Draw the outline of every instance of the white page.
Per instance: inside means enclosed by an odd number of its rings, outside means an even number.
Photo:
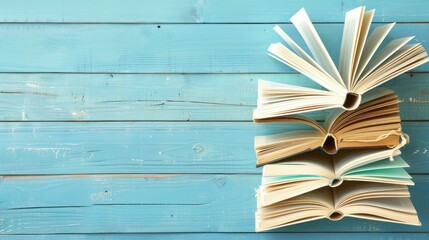
[[[318,64],[322,66],[333,78],[345,88],[346,87],[332,59],[326,49],[316,30],[313,25],[304,8],[300,9],[290,20],[294,25],[297,29],[303,38],[313,55]]]
[[[410,199],[411,198],[402,197],[400,198],[383,198],[362,200],[354,203],[353,205],[343,207],[339,210],[347,216],[365,219],[387,222],[406,224],[420,226],[421,224],[416,211]]]
[[[280,43],[279,43],[269,45],[268,51],[272,54],[273,57],[305,75],[323,87],[331,91],[342,94],[345,94],[347,91],[343,86],[334,80],[331,76],[327,76],[322,72],[300,57],[294,53],[289,49]]]
[[[366,44],[366,40],[368,35],[371,24],[374,14],[375,10],[371,10],[366,12],[365,12],[360,32],[358,44],[353,64],[353,69],[351,78],[352,86],[357,79],[356,78],[356,74],[361,58],[364,48]]]
[[[401,74],[417,67],[427,62],[429,58],[427,58],[427,54],[423,47],[418,44],[409,44],[404,46],[400,49],[388,59],[372,73],[360,84],[356,85],[356,92],[360,92],[362,94],[380,85]]]
[[[284,39],[288,45],[303,59],[318,69],[326,75],[329,76],[331,76],[315,61],[294,41],[277,25],[273,28],[275,30],[278,35],[282,37],[283,41]]]
[[[284,184],[284,187],[277,190],[271,190],[264,188],[266,187],[261,186],[260,191],[261,189],[261,206],[268,206],[288,199],[319,189],[328,185],[329,180],[325,178],[314,178],[307,181],[302,180],[302,181],[296,184]]]
[[[310,92],[309,95],[305,97],[295,97],[285,98],[274,102],[271,99],[270,103],[264,102],[258,102],[258,108],[254,112],[253,117],[255,121],[261,120],[263,119],[272,118],[308,112],[334,108],[338,108],[342,106],[341,101],[342,98],[334,96],[328,96],[312,95]],[[337,103],[340,102],[340,104]]]
[[[404,197],[409,196],[408,187],[404,185],[387,184],[371,182],[346,182],[337,188],[333,189],[334,200],[336,208],[343,206],[352,202],[370,198],[382,198],[384,194],[384,196],[389,195],[390,193],[402,195]]]
[[[353,66],[359,38],[361,26],[363,21],[364,7],[358,7],[346,13],[345,21],[343,31],[339,62],[339,71],[342,78],[348,90],[352,89],[351,88],[351,81]]]
[[[396,23],[390,23],[392,24],[388,24],[377,27],[374,29],[368,38],[365,45],[359,62],[357,71],[355,75],[355,79],[359,79],[360,76],[370,60],[382,42],[393,27]]]
[[[258,97],[263,97],[268,94],[267,93],[272,91],[280,94],[286,96],[290,95],[294,96],[294,93],[298,93],[300,95],[305,95],[309,93],[310,92],[315,95],[324,95],[322,96],[331,95],[335,95],[337,94],[324,90],[322,90],[311,88],[300,86],[292,85],[276,82],[266,80],[262,79],[258,79]]]
[[[359,79],[360,82],[376,68],[392,55],[412,39],[414,37],[406,37],[404,38],[396,39],[391,41],[388,45],[383,48],[377,56],[370,60],[370,61],[362,73],[362,74]]]
[[[284,113],[291,114],[297,113],[309,108],[317,109],[320,107],[335,107],[340,105],[344,97],[334,92],[329,91],[291,85],[263,80],[258,80],[258,93],[257,108],[254,113],[255,119],[270,117]],[[313,103],[317,98],[317,104]]]

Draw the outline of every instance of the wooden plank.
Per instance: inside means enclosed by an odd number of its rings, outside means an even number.
[[[0,72],[83,72],[160,73],[226,73],[257,72],[261,73],[274,72],[295,72],[290,68],[267,55],[267,48],[270,43],[281,41],[272,29],[275,24],[210,24],[206,25],[192,24],[0,24]],[[389,39],[399,38],[407,36],[416,36],[411,42],[420,42],[429,50],[429,42],[424,41],[429,38],[429,24],[398,24],[389,35]],[[335,62],[337,62],[342,33],[343,24],[317,24],[316,26]],[[283,27],[300,44],[300,36],[290,23]],[[418,71],[429,71],[429,63],[415,70]]]
[[[321,240],[344,239],[355,240],[367,239],[368,240],[400,240],[404,239],[413,240],[424,240],[429,238],[429,233],[352,233],[354,234],[346,233],[167,233],[163,234],[157,233],[145,233],[143,234],[71,234],[49,235],[4,235],[0,237],[5,240],[19,240],[23,239],[44,240],[97,240],[101,239],[106,240],[131,240],[135,239],[138,240],[142,239],[157,240],[171,239],[184,240],[192,239],[211,240],[223,239],[240,240],[280,240],[291,239],[312,240],[316,239]]]
[[[344,22],[344,12],[357,6],[366,5],[368,9],[376,8],[375,22],[392,22],[396,21],[417,22],[429,21],[428,6],[425,1],[409,0],[405,5],[402,1],[396,0],[387,2],[381,1],[361,1],[357,2],[336,0],[325,2],[321,4],[315,0],[291,1],[272,0],[268,1],[242,0],[229,1],[225,0],[147,0],[143,1],[135,0],[124,0],[119,2],[112,0],[94,0],[90,1],[80,0],[46,0],[36,3],[30,0],[7,0],[0,3],[0,21],[5,22],[114,22],[121,23],[146,22],[214,23],[267,22],[287,22],[292,15],[302,7],[306,8],[314,22]]]
[[[116,233],[151,232],[254,232],[254,213],[256,205],[254,191],[260,181],[260,175],[192,175],[170,176],[166,175],[144,176],[119,176],[111,175],[103,176],[88,175],[84,176],[3,177],[0,190],[0,234],[41,234],[64,233],[99,233],[103,232]],[[285,232],[411,232],[427,232],[429,228],[428,200],[429,196],[429,175],[414,176],[415,185],[410,190],[422,223],[422,227],[410,226],[348,218],[339,222],[331,222],[327,220],[318,221],[287,227],[279,230]]]
[[[260,169],[255,168],[255,155],[253,149],[253,139],[255,135],[264,135],[305,128],[304,126],[289,124],[258,125],[251,123],[231,122],[98,122],[72,123],[54,122],[30,122],[26,123],[1,123],[0,132],[0,138],[5,140],[0,142],[0,174],[60,174],[123,173],[260,173]],[[403,123],[404,131],[410,135],[411,143],[403,149],[403,158],[410,163],[410,173],[429,173],[429,142],[427,137],[429,133],[429,122]]]
[[[205,120],[229,120],[252,121],[252,110],[256,107],[257,91],[257,79],[264,79],[309,87],[320,88],[317,84],[300,74],[145,74],[0,74],[1,83],[0,88],[0,119],[8,121],[53,121],[64,120],[68,121],[93,120],[177,120],[182,121]],[[403,120],[429,120],[429,73],[416,73],[414,74],[405,74],[384,85],[397,93],[401,102],[401,116]],[[331,111],[316,111],[307,115],[322,121]]]

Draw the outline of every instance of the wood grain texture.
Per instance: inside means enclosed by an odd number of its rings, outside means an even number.
[[[275,24],[209,24],[205,25],[193,24],[0,24],[0,72],[75,72],[144,73],[266,73],[270,72],[277,73],[295,72],[290,68],[267,55],[267,49],[270,43],[281,41],[272,29]],[[411,42],[421,42],[425,48],[429,50],[429,42],[425,42],[429,37],[429,24],[398,24],[388,36],[388,40],[409,36],[416,36]],[[337,62],[341,40],[342,24],[315,24],[316,27],[333,59]],[[300,45],[304,46],[299,35],[291,24],[285,24],[284,28]],[[416,69],[415,72],[429,71],[429,63]]]
[[[256,106],[257,96],[257,79],[264,79],[308,87],[321,88],[317,84],[300,74],[0,74],[0,119],[4,121],[48,121],[137,120],[167,120],[184,121],[203,120],[207,121],[230,120],[251,121],[253,111]],[[401,101],[400,106],[402,120],[429,120],[429,74],[423,73],[403,74],[384,85],[382,85],[395,91]],[[306,115],[319,120],[324,120],[331,110],[314,112]]]
[[[172,176],[166,175],[144,176],[91,176],[4,177],[1,183],[0,200],[0,234],[40,234],[63,233],[98,233],[107,232],[111,233],[134,232],[254,232],[254,213],[256,205],[254,189],[259,185],[260,175],[188,175]],[[429,217],[427,205],[429,204],[429,176],[414,176],[415,186],[410,189],[414,204],[419,213],[422,227],[410,226],[351,218],[347,218],[339,223],[326,220],[312,222],[278,229],[283,232],[390,232],[427,232],[429,228]]]
[[[2,123],[0,129],[0,138],[8,140],[0,142],[0,175],[45,174],[139,173],[260,173],[260,169],[255,168],[256,161],[253,146],[253,139],[255,135],[263,135],[301,129],[305,129],[305,126],[294,124],[257,125],[252,123],[230,122],[223,123],[209,122],[142,122],[58,123]],[[410,135],[411,143],[403,149],[403,157],[412,167],[407,170],[413,173],[429,173],[428,155],[429,142],[427,137],[429,133],[429,122],[424,122],[403,124],[404,131]]]
[[[118,240],[141,240],[139,239],[147,240],[186,240],[190,239],[213,240],[223,239],[240,240],[284,240],[290,239],[313,240],[326,240],[339,239],[360,240],[364,239],[369,240],[399,240],[403,239],[412,240],[425,240],[429,238],[429,234],[425,233],[352,233],[354,234],[346,233],[260,233],[256,234],[252,233],[168,233],[164,234],[156,233],[144,233],[142,234],[74,234],[30,235],[0,235],[4,240],[21,240],[25,239],[42,240]]]
[[[289,1],[275,0],[264,1],[250,0],[147,0],[143,1],[135,0],[124,0],[120,1],[110,0],[94,0],[90,1],[80,0],[46,0],[37,2],[29,0],[5,0],[0,2],[0,21],[5,22],[105,22],[130,23],[136,22],[189,23],[228,23],[253,22],[257,23],[270,22],[288,22],[290,17],[301,8],[305,7],[314,21],[321,22],[343,22],[346,11],[361,5],[366,5],[368,9],[376,8],[375,22],[392,22],[396,21],[417,22],[429,21],[426,1],[410,0],[405,4],[398,0],[383,1],[367,0],[358,2],[337,0],[327,1],[322,4],[318,1],[314,0]]]

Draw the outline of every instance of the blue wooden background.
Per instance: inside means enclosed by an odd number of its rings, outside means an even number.
[[[251,122],[251,114],[256,102],[258,78],[309,86],[315,86],[309,80],[267,56],[266,50],[269,43],[281,41],[271,28],[279,23],[295,38],[299,37],[287,19],[302,7],[306,8],[333,57],[337,62],[344,12],[362,4],[376,9],[375,24],[398,21],[388,39],[415,35],[414,42],[421,42],[429,51],[429,2],[425,0],[389,1],[307,1],[207,0],[0,0],[0,221],[0,239],[239,239],[429,239],[429,63],[386,84],[396,91],[402,102],[400,106],[404,129],[411,137],[411,143],[402,153],[409,162],[416,185],[410,190],[423,225],[418,227],[352,219],[346,219],[339,222],[319,221],[283,228],[269,233],[254,233],[255,189],[260,181],[260,169],[254,168],[253,136],[300,128],[296,125],[257,126]],[[320,121],[327,115],[326,111],[309,114]]]

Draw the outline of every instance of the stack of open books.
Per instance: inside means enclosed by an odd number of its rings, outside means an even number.
[[[338,220],[344,217],[352,217],[414,225],[421,225],[411,200],[408,187],[414,184],[409,174],[403,169],[409,166],[400,156],[400,148],[408,142],[408,136],[402,132],[397,95],[390,90],[376,87],[397,76],[429,61],[426,51],[420,44],[407,44],[414,37],[407,37],[393,40],[380,47],[394,24],[381,25],[369,33],[374,10],[365,11],[365,7],[359,7],[346,13],[338,70],[303,8],[290,19],[301,35],[312,55],[310,55],[295,42],[278,26],[274,28],[287,44],[289,48],[280,43],[272,44],[269,48],[270,55],[303,74],[320,85],[325,90],[308,88],[259,80],[257,108],[254,112],[254,121],[258,123],[279,122],[291,122],[304,124],[310,127],[299,131],[280,133],[268,136],[257,136],[254,140],[258,166],[263,166],[262,183],[257,192],[256,231],[262,231],[323,218]],[[335,108],[322,125],[308,118],[295,114],[331,108]]]

